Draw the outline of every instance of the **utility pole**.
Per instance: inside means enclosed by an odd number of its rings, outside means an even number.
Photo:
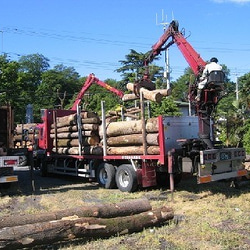
[[[170,71],[169,54],[169,49],[168,47],[165,51],[165,61],[164,76],[165,82],[166,80],[167,89],[170,89]],[[167,20],[167,15],[165,19],[164,14],[164,10],[162,10],[162,20],[159,24],[158,21],[158,16],[156,12],[156,25],[163,25],[163,30],[165,33],[166,27],[169,23],[165,20]]]
[[[239,78],[238,75],[237,70],[235,74],[234,72],[235,77],[236,81],[235,79],[236,86],[235,87],[236,101],[240,100],[239,99],[239,93],[238,78]]]

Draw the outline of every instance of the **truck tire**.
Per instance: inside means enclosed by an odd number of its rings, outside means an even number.
[[[116,172],[116,184],[120,191],[125,192],[133,192],[137,189],[138,185],[137,176],[136,172],[131,164],[121,164],[123,165],[119,166]]]
[[[115,168],[112,164],[105,163],[101,163],[98,168],[97,171],[97,181],[101,187],[103,187],[107,189],[112,189],[116,187],[115,176],[116,169]]]

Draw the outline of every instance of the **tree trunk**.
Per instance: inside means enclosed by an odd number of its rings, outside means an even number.
[[[82,151],[82,155],[102,155],[103,153],[103,148],[100,146],[83,146]],[[75,155],[79,155],[79,148],[77,147],[58,147],[56,151],[56,148],[52,148],[52,151],[57,153],[60,154]]]
[[[139,97],[132,93],[133,94],[124,94],[123,98],[122,96],[122,101],[128,101],[135,100],[139,99]]]
[[[162,99],[163,95],[159,92],[157,90],[153,91],[148,90],[144,88],[140,88],[140,92],[142,92],[145,99],[157,102],[158,103],[160,103]],[[131,91],[134,91],[134,84],[132,83],[128,83],[127,85],[127,89]]]
[[[28,224],[32,224],[37,223],[54,220],[59,220],[63,218],[63,217],[67,217],[75,215],[79,217],[92,217],[107,218],[111,218],[121,216],[126,216],[140,213],[151,210],[153,208],[150,204],[148,199],[142,198],[139,199],[124,201],[114,204],[100,204],[89,206],[83,206],[75,208],[68,209],[52,212],[47,212],[42,214],[28,215],[21,215],[15,214],[17,215],[6,216],[0,217],[0,228],[18,226]]]
[[[67,124],[64,126],[60,126],[58,127],[57,125],[57,133],[64,132],[74,132],[78,131],[78,129],[77,125],[67,126]],[[91,123],[93,124],[87,123],[89,124],[82,124],[81,129],[84,130],[98,130],[99,124],[97,124]],[[55,133],[55,129],[53,127],[50,131],[50,133]]]
[[[72,132],[74,133],[68,132],[64,132],[66,133],[57,133],[57,138],[60,139],[58,138],[63,139],[78,138],[79,136],[78,137],[78,132]],[[82,136],[95,136],[93,135],[98,133],[96,132],[95,134],[94,131],[82,131]],[[50,134],[51,139],[52,138],[55,138],[55,134]]]
[[[79,144],[79,140],[77,139],[58,139],[57,142],[57,146],[60,147],[77,147]],[[99,137],[97,136],[93,136],[89,137],[82,137],[82,146],[92,146],[97,145],[100,141]],[[55,146],[55,140],[53,140],[53,146]]]
[[[142,231],[145,228],[160,225],[169,220],[173,219],[174,216],[173,209],[166,207],[165,207],[151,211],[145,212],[135,215],[124,217],[119,217],[106,219],[98,218],[80,218],[76,216],[63,218],[62,220],[58,220],[12,227],[6,227],[0,230],[0,248],[6,248],[13,249],[23,247],[30,247],[41,244],[45,245],[58,242],[59,241],[67,241],[78,238],[92,239],[94,238],[109,237],[114,235],[118,235]]]
[[[57,127],[59,127],[67,125],[76,125],[77,123],[77,113],[61,117],[57,117]],[[100,120],[98,116],[94,112],[84,111],[85,112],[81,112],[81,119],[86,121],[81,123],[99,123]],[[53,125],[52,123],[51,128],[54,128],[54,124]],[[90,122],[91,121],[93,122]]]
[[[16,129],[15,127],[15,132],[18,134],[22,134],[23,132],[23,130],[28,130],[28,133],[33,133],[34,129],[37,125],[36,123],[28,123],[26,124],[17,124]]]
[[[143,139],[142,134],[131,134],[129,135],[124,135],[113,137],[108,138],[107,141],[107,145],[110,146],[125,146],[138,145],[142,145],[143,141]],[[151,133],[146,135],[146,140],[148,145],[159,145],[158,140],[158,133]]]
[[[107,136],[112,137],[110,136],[115,136],[133,134],[140,134],[142,131],[142,121],[140,120],[136,121],[125,121],[113,122],[107,125]],[[158,132],[159,128],[158,123],[158,119],[156,118],[149,118],[146,122],[146,130],[149,134],[150,133]]]
[[[107,150],[107,154],[110,155],[142,155],[144,151],[143,148],[143,146],[127,146],[122,147],[120,146],[118,147],[108,147]],[[159,146],[151,146],[147,147],[147,154],[152,155],[156,155],[160,154],[160,150]]]

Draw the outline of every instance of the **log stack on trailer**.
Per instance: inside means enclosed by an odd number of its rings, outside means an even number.
[[[61,117],[57,117],[55,122],[51,125],[50,136],[53,140],[53,147],[52,151],[59,154],[64,154],[77,155],[80,153],[86,155],[93,154],[102,155],[102,147],[98,144],[100,144],[100,140],[98,132],[100,122],[100,118],[93,112],[84,111],[80,113],[81,119],[81,124],[79,130],[78,127],[77,114],[73,114],[66,116]],[[82,151],[79,153],[79,144],[81,144]]]
[[[123,121],[113,122],[108,124],[106,132],[107,136],[107,153],[110,155],[138,155],[143,154],[143,143],[144,139],[142,133],[142,122],[140,119],[135,121]],[[158,118],[151,118],[146,121],[146,131],[147,133],[146,138],[147,150],[147,154],[159,154],[159,144],[158,137],[159,139],[158,130],[159,132],[158,125]]]

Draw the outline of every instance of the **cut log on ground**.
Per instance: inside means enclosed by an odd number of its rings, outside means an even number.
[[[129,146],[125,147],[127,146],[122,147],[120,146],[118,147],[108,147],[107,150],[107,154],[112,155],[140,155],[144,153],[144,151],[143,146]],[[152,155],[156,155],[160,154],[160,150],[159,146],[151,146],[147,147],[147,154]]]
[[[124,135],[113,137],[108,138],[107,141],[107,145],[110,146],[121,146],[142,145],[143,143],[143,138],[142,134],[132,134],[128,135]],[[158,133],[151,133],[146,135],[146,140],[148,145],[155,145],[155,146],[159,145],[158,138]]]
[[[130,216],[105,219],[101,218],[80,218],[76,216],[63,218],[64,219],[46,222],[23,225],[24,226],[6,227],[0,230],[0,248],[5,248],[14,249],[24,247],[29,247],[36,246],[41,244],[45,245],[62,241],[67,241],[78,238],[89,239],[107,237],[124,234],[142,231],[144,228],[162,225],[162,224],[174,218],[173,210],[167,207],[163,207],[158,209]]]
[[[91,217],[108,218],[112,218],[120,216],[126,216],[140,213],[151,210],[152,208],[148,199],[144,198],[139,199],[124,201],[118,203],[112,204],[100,204],[88,206],[83,206],[75,208],[68,209],[52,212],[41,213],[36,215],[20,215],[4,216],[0,217],[0,228],[18,226],[43,222],[47,221],[58,220],[62,219],[64,217],[74,216],[83,217]]]

